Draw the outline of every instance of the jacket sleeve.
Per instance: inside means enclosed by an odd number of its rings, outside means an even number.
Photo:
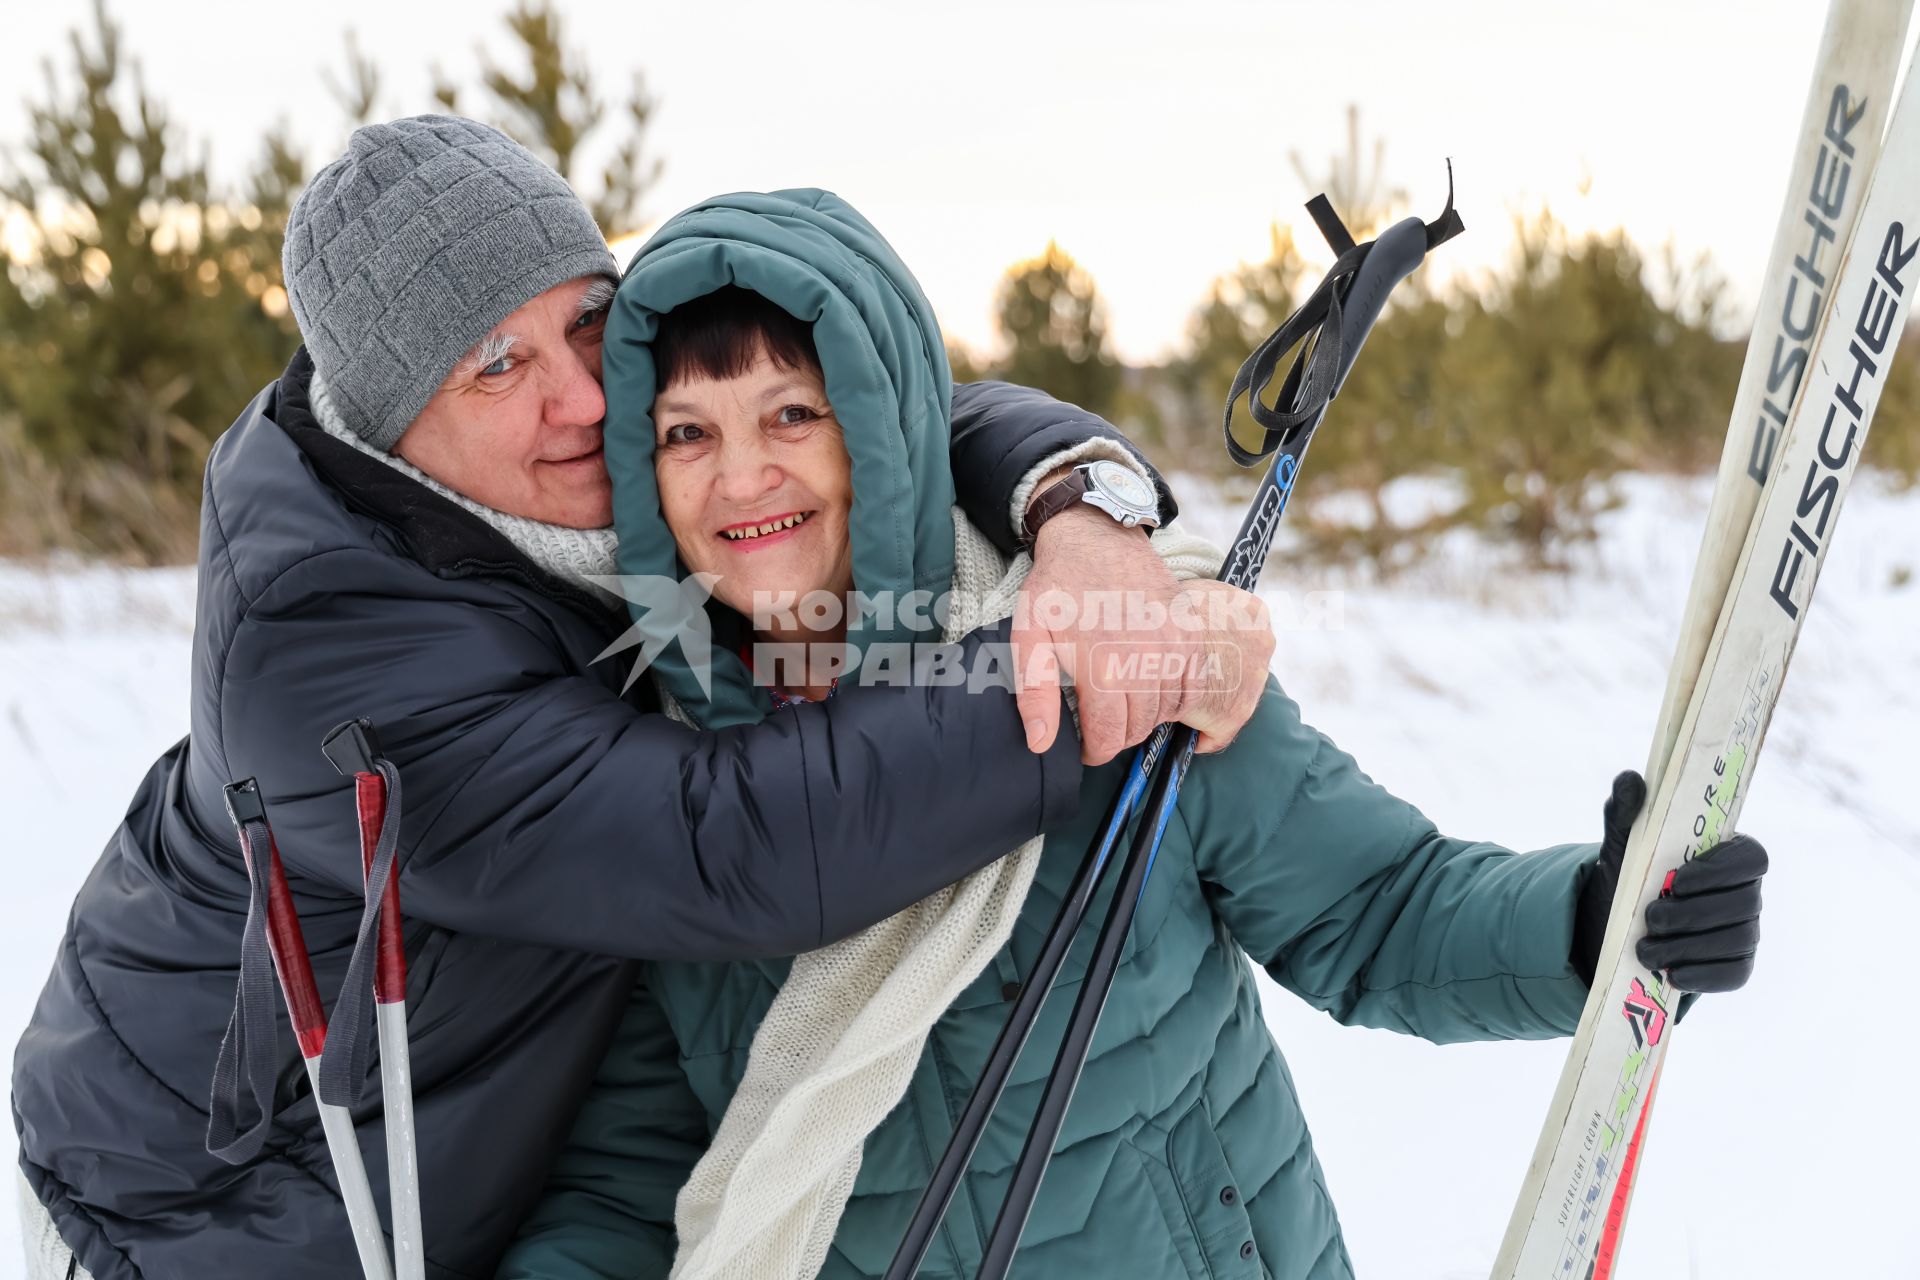
[[[1216,913],[1240,943],[1282,985],[1343,1023],[1395,1030],[1437,1042],[1545,1038],[1573,1033],[1588,992],[1570,961],[1573,908],[1581,869],[1597,857],[1598,845],[1573,843],[1529,853],[1443,836],[1421,812],[1371,781],[1347,754],[1301,720],[1297,706],[1271,680],[1254,718],[1230,750],[1195,763],[1193,804],[1184,793],[1178,812],[1190,829],[1201,879]]]
[[[500,1280],[667,1280],[676,1248],[674,1213],[676,1196],[710,1141],[705,1112],[680,1071],[677,1045],[660,1006],[643,977],[548,1180],[541,1202],[523,1224],[496,1274]]]
[[[1049,458],[1095,441],[1108,441],[1126,452],[1152,481],[1159,499],[1162,527],[1173,521],[1179,510],[1163,477],[1125,436],[1097,415],[1030,388],[990,381],[957,385],[953,392],[950,455],[959,504],[971,522],[1009,556],[1021,550],[1009,516],[1014,493],[1035,469]]]
[[[573,666],[549,619],[495,580],[439,577],[421,569],[396,582],[395,558],[364,550],[331,550],[300,563],[254,599],[224,654],[222,710],[226,777],[258,775],[287,869],[358,900],[361,880],[349,788],[317,750],[326,729],[356,714],[373,718],[402,779],[401,888],[404,913],[455,930],[635,958],[733,959],[789,955],[847,935],[962,877],[1073,813],[1081,768],[1071,734],[1043,757],[1028,752],[1011,692],[948,684],[862,689],[746,727],[702,734],[624,702],[604,681]],[[988,628],[961,643],[963,657],[1004,633]]]

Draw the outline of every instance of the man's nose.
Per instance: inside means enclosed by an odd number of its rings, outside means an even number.
[[[606,406],[600,379],[598,352],[583,352],[569,347],[547,396],[549,421],[556,426],[600,425],[605,418]]]

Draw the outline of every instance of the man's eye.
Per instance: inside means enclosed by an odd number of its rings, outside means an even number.
[[[680,424],[667,429],[663,442],[669,445],[682,444],[696,444],[708,438],[706,432],[699,426],[692,424]]]
[[[607,316],[607,309],[603,307],[582,313],[576,320],[573,327],[576,332],[586,330],[597,326],[603,323]]]
[[[510,356],[502,356],[479,370],[479,376],[484,377],[498,376],[509,372],[518,362]]]

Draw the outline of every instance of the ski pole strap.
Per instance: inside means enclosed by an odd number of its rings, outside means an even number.
[[[1449,181],[1448,197],[1442,212],[1431,222],[1425,224],[1427,234],[1426,247],[1428,252],[1463,232],[1464,224],[1454,205],[1453,177],[1450,157],[1447,162]]]
[[[1335,391],[1339,366],[1341,285],[1358,269],[1372,242],[1345,251],[1305,303],[1255,349],[1236,374],[1227,395],[1223,427],[1228,452],[1239,466],[1252,466],[1284,445],[1301,426],[1316,419]],[[1298,347],[1302,348],[1289,369],[1279,394],[1268,404],[1265,397],[1281,359]],[[1235,408],[1243,396],[1255,431],[1236,431]],[[1307,338],[1316,335],[1310,346],[1302,346]]]
[[[1308,203],[1308,212],[1339,257],[1313,292],[1244,362],[1229,388],[1223,418],[1223,432],[1228,453],[1241,466],[1253,466],[1289,442],[1301,428],[1316,420],[1339,389],[1352,357],[1343,338],[1342,312],[1356,277],[1379,240],[1357,245],[1323,194]],[[1450,162],[1447,206],[1433,222],[1418,223],[1421,242],[1405,267],[1409,271],[1425,253],[1461,232],[1465,227],[1455,207]],[[1269,400],[1268,391],[1282,358],[1299,348],[1278,393]],[[1235,411],[1243,396],[1250,424],[1236,424]],[[1380,239],[1395,237],[1403,228],[1397,225]],[[1387,289],[1405,272],[1395,271]],[[1384,304],[1384,290],[1376,300]]]
[[[1322,192],[1309,200],[1305,206],[1316,226],[1337,256],[1342,255],[1356,247],[1355,242],[1326,195]]]
[[[206,1145],[209,1153],[231,1164],[243,1164],[259,1153],[271,1120],[276,1068],[273,962],[268,939],[269,885],[272,839],[255,779],[250,778],[226,788],[227,804],[236,828],[249,880],[249,906],[242,933],[241,959],[234,1006],[217,1055],[212,1084]],[[242,1131],[243,1085],[252,1097],[256,1120]]]
[[[365,900],[360,925],[342,989],[333,1011],[332,1028],[322,1056],[319,1074],[319,1100],[329,1105],[352,1106],[357,1102],[366,1077],[371,1047],[375,968],[378,960],[380,926],[389,883],[394,874],[401,817],[401,787],[397,768],[382,756],[368,761],[385,782],[386,806],[372,860],[365,870]]]

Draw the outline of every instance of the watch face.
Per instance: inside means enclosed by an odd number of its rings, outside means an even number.
[[[1143,515],[1151,515],[1157,512],[1157,503],[1151,486],[1127,466],[1108,460],[1101,460],[1090,465],[1088,479],[1108,496],[1123,506]]]

